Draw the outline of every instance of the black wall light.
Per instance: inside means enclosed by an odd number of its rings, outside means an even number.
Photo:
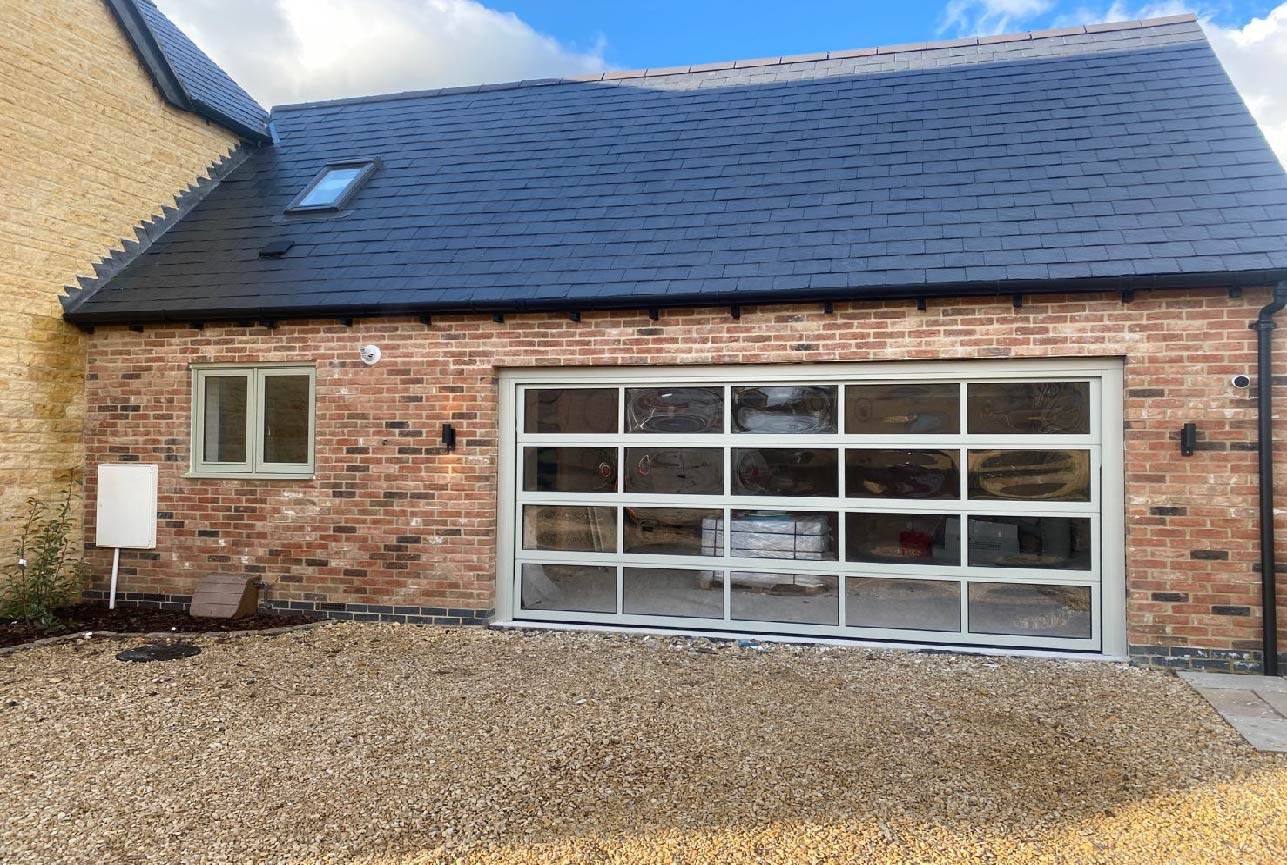
[[[1181,455],[1186,457],[1194,455],[1196,447],[1197,428],[1195,423],[1190,422],[1183,425],[1180,431],[1180,449]]]
[[[453,425],[449,424],[442,424],[441,442],[447,451],[451,452],[456,449],[456,431]]]

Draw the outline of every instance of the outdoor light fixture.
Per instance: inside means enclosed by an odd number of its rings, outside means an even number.
[[[456,429],[450,424],[443,424],[442,428],[441,441],[442,445],[448,451],[453,453],[456,448]]]
[[[1180,445],[1181,455],[1186,457],[1191,456],[1195,453],[1197,432],[1195,423],[1190,422],[1183,425],[1180,431]]]

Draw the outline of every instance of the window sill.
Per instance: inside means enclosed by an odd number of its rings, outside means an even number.
[[[315,473],[283,474],[279,473],[267,474],[263,473],[211,472],[205,472],[197,473],[189,471],[182,475],[182,479],[229,479],[267,481],[311,481],[316,479]]]

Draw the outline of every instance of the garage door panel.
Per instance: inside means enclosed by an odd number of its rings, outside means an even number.
[[[816,368],[798,371],[796,380],[746,380],[736,369],[704,371],[707,380],[649,382],[645,372],[602,371],[606,380],[515,382],[515,432],[506,483],[513,504],[515,548],[508,558],[514,618],[946,643],[1096,650],[1101,640],[1102,388],[1099,375],[991,369],[986,377],[950,376],[944,364],[941,381],[922,375],[900,381]]]

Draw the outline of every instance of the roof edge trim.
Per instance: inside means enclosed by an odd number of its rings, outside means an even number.
[[[184,111],[193,111],[193,102],[160,48],[155,36],[132,0],[106,0],[107,5],[166,102]]]
[[[153,30],[133,0],[104,0],[165,101],[177,108],[197,115],[242,137],[260,143],[272,143],[271,135],[244,123],[204,101],[193,97],[184,85],[162,49]]]
[[[67,322],[83,327],[156,323],[319,319],[356,317],[379,318],[423,314],[458,314],[525,313],[663,308],[716,308],[726,306],[777,305],[853,301],[877,301],[977,297],[1011,298],[1015,296],[1247,288],[1267,287],[1287,279],[1287,269],[1051,280],[1025,280],[896,285],[819,290],[751,291],[680,295],[667,294],[622,296],[613,298],[569,297],[506,302],[381,304],[377,306],[218,307],[152,312],[78,312],[68,307],[63,316]]]

